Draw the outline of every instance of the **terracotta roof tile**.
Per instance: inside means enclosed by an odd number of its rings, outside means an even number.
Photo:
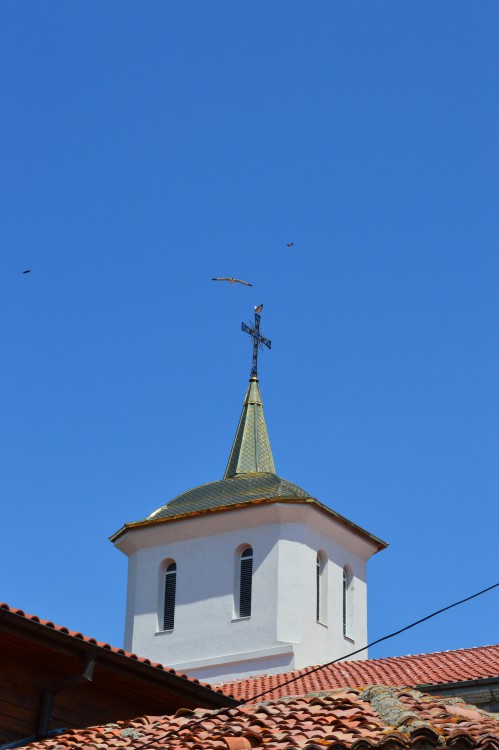
[[[33,750],[75,750],[81,748],[139,750],[143,747],[173,750],[250,750],[255,747],[270,750],[302,750],[368,750],[372,748],[414,750],[449,747],[455,750],[499,750],[499,718],[454,699],[451,704],[448,698],[435,698],[416,691],[376,685],[361,691],[331,691],[325,695],[286,699],[216,711],[198,710],[190,713],[179,711],[176,716],[140,717],[135,720],[81,730],[71,730],[49,739],[32,743],[27,746]]]
[[[499,676],[499,645],[483,647],[373,660],[342,661],[311,674],[310,668],[278,675],[263,675],[218,685],[227,695],[231,695],[240,700],[249,700],[265,691],[269,691],[265,698],[273,699],[285,696],[300,695],[343,687],[354,686],[360,687],[376,683],[392,686],[436,684],[481,679]],[[278,687],[289,679],[294,679],[289,685]]]
[[[52,621],[42,619],[35,615],[26,614],[24,610],[12,608],[7,603],[0,603],[0,609],[28,620],[72,638],[80,640],[111,652],[136,661],[154,668],[177,676],[195,684],[211,689],[211,685],[201,682],[195,678],[190,678],[184,674],[178,673],[174,670],[164,666],[160,663],[152,662],[149,659],[140,657],[133,653],[127,652],[120,648],[116,648],[105,642],[100,642],[93,638],[85,636],[79,632],[69,630],[66,626],[56,626]],[[223,692],[221,689],[213,688],[217,692]]]

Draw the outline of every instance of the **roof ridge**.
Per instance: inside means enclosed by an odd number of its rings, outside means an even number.
[[[499,675],[499,644],[487,645],[414,655],[383,657],[378,659],[346,660],[323,666],[311,666],[278,674],[262,674],[230,681],[216,683],[227,695],[251,701],[253,696],[264,694],[270,699],[294,694],[299,695],[306,693],[330,689],[365,686],[372,684],[383,684],[393,687],[449,683],[488,679],[495,675]]]
[[[479,651],[490,648],[499,648],[499,643],[497,644],[487,644],[482,646],[464,647],[460,647],[456,649],[447,649],[431,652],[423,652],[416,654],[407,654],[395,656],[384,657],[380,657],[376,659],[370,659],[365,661],[367,662],[382,661],[408,659],[416,659],[416,658],[436,656],[443,654],[459,653],[465,651]]]
[[[451,649],[432,652],[424,652],[417,654],[411,654],[374,658],[375,659],[349,660],[339,661],[334,664],[324,665],[323,669],[328,669],[334,667],[359,666],[363,667],[378,664],[382,662],[394,662],[409,659],[417,659],[424,657],[438,656],[442,654],[449,654],[460,653],[464,651],[481,651],[492,648],[499,649],[499,643],[497,644],[488,644],[483,646],[463,647],[456,649]],[[295,675],[301,675],[305,678],[308,674],[307,670],[316,670],[322,666],[319,664],[301,669],[293,670],[278,674],[270,674],[266,673],[224,682],[216,683],[222,685],[228,683],[234,684],[248,681],[250,680],[269,679],[273,678],[277,680],[285,674],[290,676]]]

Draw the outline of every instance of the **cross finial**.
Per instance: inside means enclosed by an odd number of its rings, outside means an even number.
[[[254,309],[256,310],[254,314],[255,318],[254,326],[251,327],[242,322],[242,331],[248,333],[253,339],[253,353],[250,380],[258,380],[257,366],[258,360],[258,350],[264,345],[270,349],[271,347],[271,341],[263,337],[260,332],[260,325],[261,317],[260,313],[264,305],[260,305]]]

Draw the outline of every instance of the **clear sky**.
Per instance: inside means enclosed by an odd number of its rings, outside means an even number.
[[[498,527],[498,132],[499,9],[496,0],[350,0],[244,2],[215,0],[9,2],[0,6],[1,179],[0,266],[2,568],[0,600],[118,646],[122,645],[126,586],[126,560],[107,540],[124,522],[140,519],[185,489],[222,477],[247,387],[252,347],[239,328],[263,302],[263,328],[273,347],[261,355],[260,382],[277,472],[391,545],[369,563],[369,634],[373,639],[499,580]],[[373,657],[498,643],[498,590],[371,650]],[[211,283],[216,275],[235,275],[254,283],[252,288]]]

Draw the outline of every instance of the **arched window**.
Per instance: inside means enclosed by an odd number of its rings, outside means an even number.
[[[251,617],[252,582],[253,556],[253,551],[251,547],[247,547],[242,552],[240,556],[240,574],[239,597],[239,606],[238,617]]]
[[[347,573],[345,569],[343,569],[343,604],[342,608],[343,614],[343,635],[346,636],[347,634],[347,600],[348,578]]]
[[[322,551],[318,551],[316,558],[316,618],[317,622],[326,625],[327,623],[327,555]]]
[[[321,618],[321,562],[318,554],[317,556],[316,561],[316,616],[317,622],[320,622]]]
[[[164,594],[163,630],[173,630],[174,626],[175,610],[176,580],[176,576],[177,566],[175,562],[170,562],[165,569]]]
[[[353,588],[353,575],[351,569],[346,565],[343,570],[343,604],[342,608],[343,614],[343,633],[344,637],[353,638]]]

